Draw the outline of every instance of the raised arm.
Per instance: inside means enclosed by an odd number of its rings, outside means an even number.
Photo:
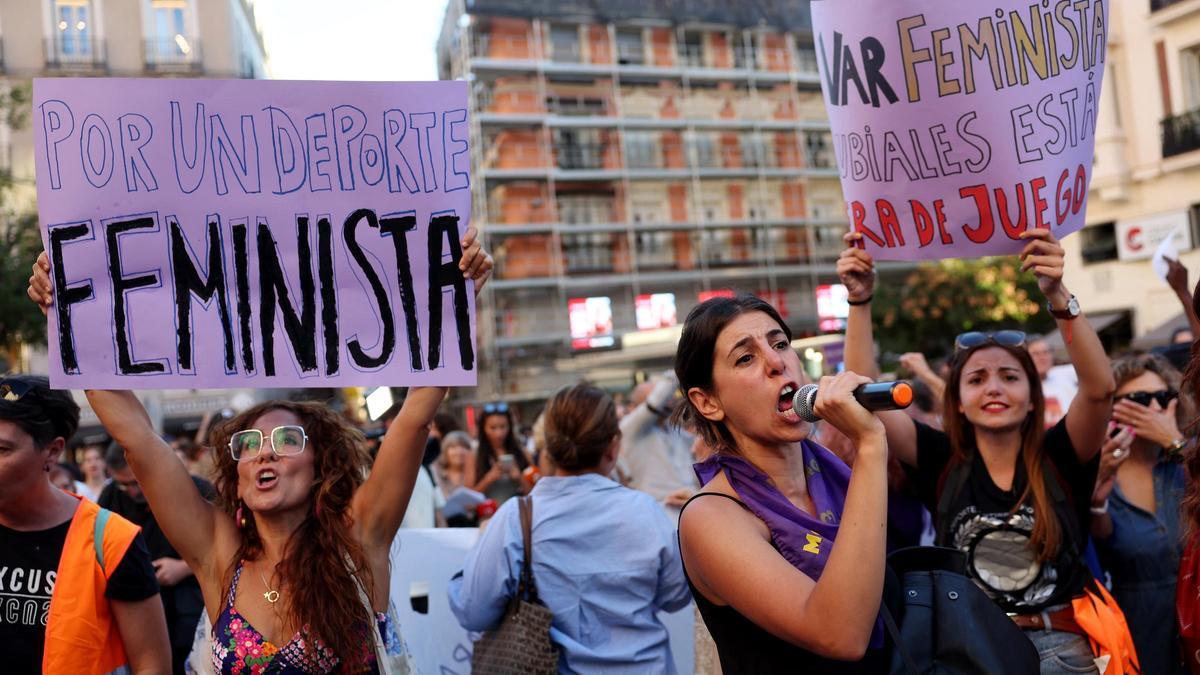
[[[370,476],[353,497],[351,511],[366,546],[379,550],[388,550],[401,523],[413,490],[434,414],[445,398],[448,389],[440,387],[411,388],[399,413],[390,426],[380,446]],[[477,299],[491,273],[493,265],[492,257],[479,245],[477,228],[470,226],[462,239],[463,255],[459,262],[465,278],[472,280]]]
[[[1116,386],[1111,370],[1111,365],[1097,334],[1082,313],[1074,318],[1056,318],[1079,382],[1079,388],[1066,416],[1067,431],[1080,461],[1086,462],[1095,457],[1106,440],[1105,433],[1112,409],[1112,399]],[[1039,287],[1053,309],[1057,311],[1066,310],[1073,297],[1063,283],[1064,251],[1049,229],[1033,229],[1020,234],[1028,243],[1021,253],[1022,271],[1032,271],[1037,278]]]
[[[1193,295],[1188,283],[1188,271],[1179,260],[1165,258],[1168,266],[1166,281],[1176,295],[1183,308],[1188,321],[1189,327],[1195,337],[1200,337],[1200,321],[1193,303]]]
[[[231,518],[203,498],[185,467],[168,444],[155,432],[145,408],[131,391],[88,390],[86,394],[90,405],[107,431],[122,448],[157,521],[171,543],[191,568],[210,578],[212,574],[222,572],[226,560],[218,558],[218,551],[228,551],[227,545],[237,540],[236,528]]]
[[[169,446],[157,435],[141,402],[130,391],[106,391],[95,390],[87,392],[89,403],[107,431],[126,452],[127,459],[158,522],[172,544],[192,569],[211,572],[217,549],[218,523],[224,520],[229,535],[237,535],[232,521],[201,496],[186,469]],[[27,293],[46,313],[53,302],[53,289],[49,276],[51,268],[47,255],[43,251],[34,264]]]
[[[851,393],[857,384],[870,380],[847,372],[835,378],[823,378],[815,411],[848,436],[857,448],[857,459],[851,476],[836,542],[819,541],[816,547],[833,546],[818,582],[796,569],[772,547],[762,522],[730,500],[713,497],[699,498],[684,510],[680,525],[683,560],[694,585],[714,602],[731,606],[750,621],[779,638],[829,658],[851,661],[860,659],[867,648],[880,606],[884,580],[887,496],[887,446],[882,425],[853,400]]]
[[[863,234],[851,231],[843,237],[847,247],[838,259],[837,270],[840,280],[847,288],[850,302],[859,304],[850,305],[845,336],[844,354],[846,370],[873,378],[878,378],[879,370],[875,359],[870,300],[873,296],[875,277],[874,258],[859,246]],[[903,411],[891,411],[878,414],[886,430],[889,453],[904,463],[914,467],[917,462],[916,427],[912,419]]]

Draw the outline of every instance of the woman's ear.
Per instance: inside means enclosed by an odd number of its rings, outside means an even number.
[[[697,387],[692,387],[687,392],[688,399],[692,405],[702,416],[710,421],[719,422],[723,420],[725,415],[723,408],[720,401],[714,394]]]

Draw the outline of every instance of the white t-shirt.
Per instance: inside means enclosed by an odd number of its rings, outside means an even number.
[[[1073,366],[1069,365],[1052,367],[1042,382],[1042,387],[1045,400],[1045,411],[1046,427],[1052,426],[1065,416],[1078,390],[1078,379]]]

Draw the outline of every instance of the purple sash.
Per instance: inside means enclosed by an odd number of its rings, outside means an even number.
[[[808,493],[819,517],[814,517],[792,504],[771,482],[769,477],[744,458],[720,452],[693,466],[701,484],[706,485],[722,469],[736,493],[751,511],[767,525],[774,546],[788,562],[815,581],[819,580],[834,544],[840,523],[850,476],[850,469],[841,459],[817,443],[805,439],[801,444]],[[883,647],[883,628],[881,618],[877,618],[870,642],[871,649]]]

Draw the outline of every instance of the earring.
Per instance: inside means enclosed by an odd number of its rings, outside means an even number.
[[[246,520],[244,516],[243,509],[242,505],[239,504],[235,514],[235,521],[240,528],[246,528]]]

